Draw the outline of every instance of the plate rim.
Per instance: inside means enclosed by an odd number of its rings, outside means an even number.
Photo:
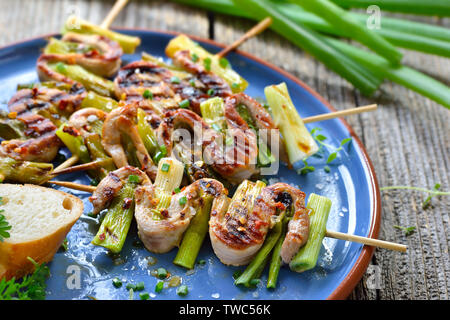
[[[369,229],[368,237],[378,239],[381,221],[381,195],[378,182],[373,164],[362,142],[353,129],[345,119],[340,118],[336,118],[346,129],[361,151],[362,160],[367,170],[371,190],[370,194],[374,196],[371,210],[373,214]],[[375,250],[375,247],[363,245],[359,256],[351,269],[346,276],[327,298],[327,300],[342,300],[347,299],[350,294],[362,277],[368,267]],[[328,109],[332,112],[338,111],[327,100],[301,80],[292,74],[273,64],[244,51],[237,49],[232,52],[254,61],[278,73],[292,81],[307,91],[324,105]],[[156,33],[167,35],[176,36],[183,34],[196,41],[206,43],[221,48],[225,48],[225,45],[214,40],[182,32],[156,29],[133,27],[115,27],[111,30],[126,31],[134,31]],[[24,39],[0,46],[0,51],[10,48],[29,42],[41,39],[46,39],[55,36],[60,35],[60,33],[50,33]]]

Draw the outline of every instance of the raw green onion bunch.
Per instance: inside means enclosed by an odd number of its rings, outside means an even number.
[[[450,2],[446,0],[423,1],[419,0],[404,1],[396,0],[292,0],[174,0],[177,2],[224,14],[247,18],[260,21],[269,15],[273,20],[271,29],[319,60],[332,70],[350,82],[365,95],[371,96],[385,80],[393,81],[419,93],[450,109],[450,88],[442,82],[404,65],[401,63],[402,55],[398,47],[446,57],[450,57],[450,30],[443,27],[396,18],[383,17],[381,21],[382,27],[378,29],[367,28],[368,15],[347,11],[349,7],[366,8],[371,5],[376,5],[383,11],[444,16],[450,16]],[[357,41],[370,50],[365,50],[335,38],[337,36]]]

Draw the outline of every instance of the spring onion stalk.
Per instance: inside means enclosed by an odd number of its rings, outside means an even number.
[[[110,97],[114,96],[114,85],[112,81],[103,78],[96,75],[77,65],[66,64],[61,62],[56,63],[49,63],[48,65],[52,70],[65,76],[73,80],[82,84],[87,89],[95,92],[101,95],[105,96]]]
[[[146,119],[146,115],[145,111],[139,108],[137,114],[137,126],[139,134],[147,150],[153,158],[159,150],[159,146],[154,132],[152,128]]]
[[[110,206],[95,237],[91,243],[98,246],[102,246],[108,249],[113,253],[119,253],[122,249],[134,215],[134,187],[132,183],[127,182],[122,188],[119,193],[113,201]]]
[[[45,55],[46,54],[61,54],[80,53],[89,52],[89,51],[94,48],[88,45],[87,45],[74,42],[64,41],[54,38],[50,38],[47,45],[44,50]]]
[[[268,278],[266,287],[269,289],[275,289],[276,287],[279,272],[281,268],[282,263],[281,254],[281,250],[284,240],[287,229],[288,218],[286,216],[283,220],[281,234],[276,243],[273,250],[270,263],[269,270]]]
[[[19,161],[12,158],[6,157],[0,157],[0,182],[6,181],[10,181],[18,183],[23,183],[40,184],[47,181],[51,179],[51,173],[53,170],[53,165],[49,163],[41,163],[25,161]]]
[[[285,145],[290,163],[293,164],[317,152],[319,148],[317,144],[305,126],[290,98],[286,84],[284,82],[278,85],[273,85],[266,87],[264,91],[268,104],[271,109],[274,122],[279,129],[284,139]]]
[[[121,142],[124,148],[125,153],[129,164],[135,167],[140,167],[140,163],[138,158],[136,154],[136,148],[132,140],[129,135],[125,133],[121,135]]]
[[[83,100],[81,104],[81,108],[93,108],[101,110],[108,113],[110,112],[118,106],[118,102],[115,100],[111,98],[104,96],[98,94],[92,91],[90,91]]]
[[[346,11],[335,4],[327,0],[291,0],[309,11],[318,15],[327,21],[337,29],[343,30],[347,35],[351,35],[351,38],[363,44],[381,56],[385,57],[389,61],[394,64],[399,64],[403,55],[390,43],[375,32],[365,26],[363,26]]]
[[[230,86],[233,92],[241,92],[245,90],[248,85],[248,82],[232,69],[229,63],[224,67],[220,62],[220,60],[217,56],[210,53],[203,48],[197,43],[193,41],[185,35],[180,35],[170,41],[166,48],[166,53],[168,57],[173,58],[175,53],[181,50],[189,50],[192,55],[196,55],[198,64],[206,65],[205,61],[209,62],[209,67],[212,73],[213,73],[225,80]]]
[[[182,241],[176,256],[173,262],[176,265],[189,269],[193,269],[199,252],[209,228],[209,220],[211,208],[213,200],[213,196],[203,194],[201,203],[199,208],[196,208],[196,212],[183,236]]]
[[[8,116],[7,112],[0,111],[0,138],[7,140],[16,139],[26,139],[26,137],[24,133],[25,129],[25,126],[23,122],[17,119],[10,119]]]
[[[258,153],[257,164],[259,167],[263,167],[268,166],[272,163],[276,161],[275,157],[271,153],[266,143],[260,138],[259,134],[259,130],[254,120],[249,111],[245,105],[242,104],[237,106],[237,110],[239,114],[248,125],[250,129],[254,130],[256,132],[258,140]]]
[[[374,54],[337,40],[329,38],[326,41],[333,45],[353,59],[361,63],[363,63],[374,72],[384,76],[391,81],[398,83],[431,99],[439,103],[447,108],[450,108],[450,88],[444,84],[420,72],[406,66],[394,67],[385,59]]]
[[[404,21],[400,23],[398,19],[383,17],[381,21],[382,26],[378,29],[372,29],[372,31],[378,34],[388,41],[393,45],[404,48],[447,57],[450,57],[450,31],[444,28],[410,21]],[[347,29],[337,28],[317,15],[307,11],[302,11],[300,7],[294,4],[284,4],[280,11],[297,23],[302,23],[313,30],[332,35],[353,38],[353,33],[348,34]],[[367,15],[348,12],[348,14],[364,28],[367,29]],[[389,29],[389,25],[394,26]]]
[[[289,265],[292,271],[301,272],[312,269],[316,266],[318,257],[326,231],[326,226],[332,203],[330,199],[316,194],[311,194],[308,199],[307,208],[310,209],[310,230],[307,243],[301,248],[291,261]]]
[[[193,75],[187,72],[183,69],[172,64],[165,63],[162,59],[145,52],[142,52],[142,60],[145,61],[151,62],[163,68],[170,70],[173,75],[178,77],[180,79],[185,79],[191,77]]]
[[[84,142],[89,152],[90,157],[91,161],[101,161],[101,166],[97,169],[88,171],[90,175],[98,177],[100,180],[104,178],[110,172],[115,170],[116,168],[112,159],[112,158],[107,155],[101,143],[101,135],[95,134],[89,134],[86,138],[85,136]]]
[[[262,247],[255,256],[252,261],[247,267],[243,273],[235,281],[235,285],[243,285],[249,288],[250,284],[250,281],[258,277],[258,272],[260,272],[262,267],[261,267],[267,259],[270,253],[274,247],[278,240],[281,234],[282,230],[282,220],[284,215],[280,216],[281,220],[276,223],[267,236]]]
[[[373,31],[379,34],[394,45],[399,47],[448,57],[449,53],[450,29],[429,24],[383,16],[380,29],[373,29]],[[319,16],[305,10],[294,3],[278,2],[274,1],[279,11],[297,24],[302,24],[313,30],[337,36],[352,37],[340,29],[334,27]],[[246,18],[253,18],[247,11],[238,10],[231,0],[174,0],[183,4],[190,5],[220,13]],[[363,26],[367,25],[368,15],[363,13],[349,12],[349,14]]]
[[[381,78],[377,78],[362,65],[355,62],[320,38],[318,33],[300,24],[294,22],[282,14],[273,3],[266,0],[232,0],[238,8],[251,12],[254,18],[260,20],[268,16],[272,17],[272,29],[293,43],[311,54],[323,63],[330,69],[337,73],[350,82],[364,94],[369,95],[373,94],[381,83]]]
[[[162,219],[161,211],[168,208],[171,202],[173,191],[180,186],[183,176],[184,171],[184,167],[181,162],[174,158],[162,158],[158,164],[158,169],[154,184],[155,188],[155,199],[158,199],[158,202],[153,211],[153,219]]]
[[[104,29],[74,16],[70,16],[66,22],[63,29],[63,34],[64,34],[70,31],[73,32],[85,34],[95,34],[104,36],[118,43],[126,54],[131,54],[135,52],[136,47],[140,45],[140,38],[119,33],[106,29]]]
[[[225,133],[227,128],[226,121],[224,115],[224,100],[219,97],[215,97],[204,101],[200,105],[201,114],[203,119],[210,127],[219,132]]]
[[[78,135],[78,136],[71,134],[72,130],[66,125],[68,124],[64,124],[57,129],[56,134],[70,151],[73,155],[77,155],[81,163],[86,163],[91,161],[88,149],[87,148],[84,143],[82,136]],[[66,131],[65,128],[68,128]]]
[[[224,116],[224,102],[222,98],[214,97],[202,102],[200,106],[202,117],[213,129],[224,134],[226,134],[227,125]],[[258,166],[262,167],[267,166],[276,161],[275,157],[271,153],[265,142],[258,137]],[[238,112],[243,119],[249,126],[252,129],[258,134],[258,128],[248,110],[244,105],[239,105],[237,109]]]
[[[162,158],[158,164],[158,169],[154,184],[159,192],[166,192],[170,194],[177,188],[180,186],[184,171],[184,167],[182,163],[174,158]]]
[[[372,5],[376,5],[383,11],[387,11],[425,15],[429,15],[446,17],[450,16],[450,2],[447,0],[434,0],[430,1],[416,0],[331,0],[340,6],[347,8],[353,7],[356,8],[361,8],[365,9]]]

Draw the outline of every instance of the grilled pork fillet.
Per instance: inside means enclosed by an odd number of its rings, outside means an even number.
[[[223,185],[218,181],[211,179],[201,179],[186,187],[180,192],[172,195],[168,208],[164,209],[157,213],[154,211],[157,205],[156,194],[158,191],[156,186],[145,185],[136,189],[135,197],[136,201],[135,217],[138,225],[138,233],[145,246],[149,251],[157,253],[166,253],[179,244],[183,234],[189,225],[191,220],[195,215],[199,207],[203,204],[202,193],[207,193],[217,198],[213,201],[226,197]],[[183,198],[187,199],[185,203],[179,200]]]
[[[297,189],[283,183],[279,183],[263,188],[249,181],[245,181],[239,187],[229,206],[224,206],[219,210],[211,211],[210,227],[209,231],[212,245],[215,253],[223,264],[238,266],[248,264],[253,258],[263,244],[268,231],[279,218],[280,212],[290,207],[294,209],[294,218],[289,224],[289,231],[283,244],[282,256],[284,262],[289,261],[298,250],[307,240],[309,231],[309,218],[304,205],[304,193]]]
[[[44,87],[19,90],[10,100],[8,104],[9,113],[8,117],[20,122],[23,126],[23,133],[21,138],[1,142],[0,151],[0,155],[7,156],[17,160],[41,162],[50,162],[56,155],[60,146],[60,141],[56,134],[57,126],[69,115],[80,106],[86,94],[85,90],[77,84],[74,84],[68,92],[57,89]]]
[[[69,32],[65,34],[61,40],[64,41],[76,44],[76,51],[67,55],[74,59],[75,63],[96,74],[103,77],[110,77],[116,73],[120,67],[121,63],[121,57],[123,53],[122,49],[118,43],[104,36],[98,35],[89,35]]]
[[[206,70],[204,66],[193,62],[188,50],[181,50],[176,52],[172,60],[173,60],[174,65],[181,67],[193,75],[177,83],[172,83],[172,86],[176,92],[180,95],[183,100],[187,98],[190,102],[190,108],[196,113],[200,114],[200,104],[207,99],[215,96],[223,98],[229,96],[232,92],[227,82],[213,73]]]
[[[109,173],[105,178],[100,181],[93,194],[89,199],[93,205],[93,214],[98,214],[102,210],[110,205],[111,202],[121,189],[128,179],[131,174],[139,178],[139,182],[137,182],[143,186],[146,185],[151,185],[151,182],[146,174],[142,171],[132,166],[124,166],[114,171]]]
[[[169,151],[173,151],[174,141],[173,135],[176,129],[181,128],[187,128],[194,132],[193,144],[187,146],[189,152],[195,151],[200,148],[202,153],[197,160],[202,160],[209,165],[220,175],[232,183],[237,183],[251,176],[257,172],[255,167],[257,154],[257,142],[255,134],[246,124],[233,108],[227,113],[228,133],[230,134],[228,145],[224,136],[220,133],[214,130],[198,115],[192,111],[184,109],[166,111],[163,122],[158,129],[158,134],[159,140],[163,142]],[[194,144],[202,144],[197,149]]]
[[[128,135],[131,139],[136,149],[136,155],[141,165],[141,169],[148,174],[151,179],[154,180],[157,170],[139,134],[136,122],[137,117],[138,103],[135,102],[124,106],[116,108],[107,115],[104,122],[102,132],[102,144],[108,154],[112,157],[115,164],[118,168],[123,167],[128,165],[128,161],[122,142],[122,134]]]

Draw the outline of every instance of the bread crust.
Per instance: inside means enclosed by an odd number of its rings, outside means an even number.
[[[70,194],[58,190],[27,184],[21,187],[27,188],[26,191],[33,190],[34,188],[45,189],[45,192],[54,192],[59,193],[66,198],[70,198],[72,205],[71,212],[71,220],[66,224],[62,226],[55,231],[41,238],[29,241],[14,243],[10,242],[6,239],[0,243],[0,279],[5,278],[7,281],[13,277],[19,278],[34,271],[34,266],[28,258],[29,257],[38,263],[46,263],[52,260],[54,255],[60,247],[66,236],[83,212],[84,208],[83,202],[78,198]],[[0,189],[5,187],[14,186],[10,184],[1,184]]]

